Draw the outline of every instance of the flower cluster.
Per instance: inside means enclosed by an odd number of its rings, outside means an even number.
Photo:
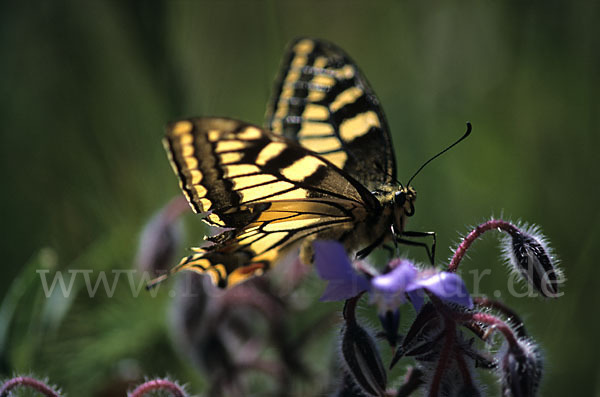
[[[497,377],[503,397],[536,396],[541,381],[543,366],[541,350],[529,335],[518,314],[501,302],[481,296],[472,296],[456,271],[471,245],[487,231],[500,231],[507,234],[502,243],[502,252],[513,273],[544,298],[557,297],[563,277],[547,241],[535,227],[520,226],[498,219],[492,219],[477,226],[461,240],[444,271],[420,265],[406,258],[393,258],[380,272],[363,260],[351,261],[342,245],[334,241],[314,241],[316,273],[327,282],[321,301],[344,301],[339,353],[342,370],[335,384],[337,396],[407,396],[422,392],[429,396],[480,396],[485,391],[478,378],[480,371],[489,371]],[[172,317],[173,335],[178,347],[203,369],[210,385],[206,391],[209,395],[248,396],[245,375],[249,372],[262,373],[275,383],[275,395],[288,395],[292,379],[311,379],[311,369],[304,361],[301,354],[316,331],[329,324],[328,316],[303,322],[310,325],[303,331],[292,325],[299,314],[291,293],[283,293],[280,285],[260,276],[226,291],[217,291],[207,279],[195,274],[188,274],[177,283],[178,299],[174,299]],[[145,256],[138,255],[138,265],[146,270],[159,272],[173,252],[178,239],[173,221],[185,210],[181,202],[173,201],[150,223],[142,237],[142,247],[149,249]],[[58,389],[32,377],[16,376],[0,385],[0,396],[9,395],[15,388],[30,388],[46,396],[60,396]],[[133,397],[161,391],[174,396],[186,396],[185,388],[168,379],[154,379],[141,384],[127,394]],[[364,296],[376,311],[381,324],[381,330],[369,330],[357,316],[357,305]],[[289,292],[297,290],[308,268],[293,260],[281,280]],[[400,382],[391,378],[391,368],[400,365],[405,358],[410,358],[414,364],[404,366],[404,379]],[[400,314],[414,316],[406,329],[400,329]],[[380,351],[388,346],[390,362],[385,364]],[[323,394],[328,386],[316,385],[314,394]]]
[[[476,369],[489,370],[498,375],[503,396],[532,396],[536,394],[542,374],[542,362],[539,348],[527,334],[524,325],[517,314],[500,302],[481,297],[471,298],[462,279],[455,273],[470,245],[484,233],[491,230],[504,231],[509,237],[503,241],[503,250],[506,260],[519,276],[544,297],[557,297],[562,276],[545,239],[536,228],[520,227],[504,220],[492,219],[474,228],[457,247],[446,271],[420,267],[407,259],[392,259],[381,273],[364,261],[350,261],[343,246],[335,241],[318,241],[314,243],[316,272],[328,283],[320,300],[345,300],[340,354],[344,370],[339,385],[338,395],[357,394],[367,396],[407,396],[419,390],[425,390],[428,396],[483,395]],[[407,375],[399,388],[389,389],[388,374],[382,361],[377,340],[357,320],[355,310],[358,302],[365,293],[369,295],[369,303],[376,307],[383,331],[376,334],[383,337],[393,350],[393,357],[388,368],[394,367],[403,357],[412,357],[417,364],[407,369]],[[417,313],[405,334],[398,333],[401,308],[409,302]],[[503,336],[503,344],[494,355],[495,333]]]
[[[499,219],[492,219],[473,228],[456,247],[445,271],[417,264],[407,258],[393,258],[380,272],[364,260],[350,261],[345,248],[337,241],[314,241],[313,246],[316,273],[327,283],[321,301],[345,301],[340,339],[341,375],[337,382],[337,395],[386,396],[406,396],[424,390],[428,396],[483,395],[483,388],[478,379],[478,372],[487,370],[497,376],[503,396],[534,396],[539,386],[543,367],[540,350],[516,313],[501,302],[479,296],[473,297],[456,271],[472,244],[488,231],[503,231],[502,253],[513,275],[543,297],[558,297],[563,277],[547,241],[537,227],[521,226]],[[211,383],[210,394],[245,395],[242,376],[251,369],[270,375],[281,393],[287,390],[291,376],[302,377],[310,371],[301,361],[298,353],[309,338],[302,336],[296,341],[290,339],[285,320],[298,315],[288,297],[281,296],[262,278],[256,278],[219,294],[208,292],[198,276],[191,275],[192,285],[197,293],[175,303],[174,330],[182,351],[186,351],[204,369]],[[356,307],[363,296],[368,296],[368,303],[375,308],[380,321],[381,330],[367,329],[356,316]],[[170,239],[171,245],[146,244],[160,248],[144,258],[148,269],[161,269],[175,239]],[[399,387],[392,390],[389,370],[408,357],[415,361],[415,366],[405,366],[405,378]],[[155,221],[149,228],[153,233],[145,233],[146,239],[174,234],[163,230],[173,222]],[[288,284],[299,286],[303,274],[302,266],[293,266],[287,270]],[[400,331],[400,315],[408,310],[414,318],[406,330]],[[275,360],[267,361],[260,354],[267,345],[275,346]],[[384,366],[380,351],[387,344],[391,350],[391,362]],[[258,335],[252,330],[254,325],[264,319],[268,333]],[[239,339],[240,329],[247,339]],[[230,328],[235,323],[237,330],[234,334]],[[175,203],[166,208],[181,208]]]

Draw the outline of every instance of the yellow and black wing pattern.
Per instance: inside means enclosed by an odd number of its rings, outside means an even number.
[[[346,172],[372,191],[396,181],[396,167],[392,144],[385,116],[373,91],[355,64],[343,50],[331,43],[322,40],[301,38],[292,42],[283,61],[279,77],[266,113],[266,128],[272,131],[298,141],[301,145],[321,155]]]
[[[195,253],[181,261],[171,272],[190,270],[209,275],[215,284],[221,287],[232,286],[254,275],[260,275],[275,263],[287,249],[309,236],[334,228],[337,238],[352,232],[355,223],[377,215],[381,208],[379,202],[363,185],[327,159],[308,150],[294,141],[256,126],[227,118],[194,118],[175,122],[168,126],[164,144],[173,168],[179,178],[181,188],[194,211],[205,214],[204,220],[211,225],[226,228],[222,233],[210,238],[208,246],[194,249]]]

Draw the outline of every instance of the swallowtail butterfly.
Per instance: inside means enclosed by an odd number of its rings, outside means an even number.
[[[361,258],[386,241],[404,241],[401,237],[431,234],[405,231],[406,218],[414,214],[415,190],[396,181],[396,165],[389,129],[378,99],[353,61],[337,46],[322,40],[302,38],[293,42],[286,53],[273,95],[268,106],[265,128],[227,118],[205,117],[176,121],[168,126],[164,144],[173,168],[180,181],[180,185],[194,212],[205,214],[204,222],[226,230],[208,240],[213,244],[194,250],[194,254],[183,259],[170,273],[189,270],[209,275],[217,286],[229,287],[267,270],[293,248],[300,246],[300,259],[307,264],[312,261],[312,242],[316,239],[338,240]]]

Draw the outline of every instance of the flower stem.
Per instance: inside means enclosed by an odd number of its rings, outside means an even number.
[[[512,235],[520,231],[512,223],[499,219],[492,219],[479,225],[468,234],[462,241],[457,248],[448,267],[448,272],[455,272],[457,269],[460,262],[471,245],[474,241],[487,231],[496,229],[504,231]]]
[[[460,349],[455,349],[455,360],[463,378],[464,384],[471,388],[474,388],[473,381],[472,377],[462,352]]]
[[[527,333],[523,322],[519,315],[507,306],[501,302],[484,297],[475,297],[473,300],[477,306],[489,308],[494,309],[498,311],[508,319],[513,325],[515,331],[519,337],[527,337]]]
[[[445,332],[445,342],[441,351],[435,372],[432,381],[429,396],[434,397],[438,396],[441,382],[445,371],[448,365],[450,359],[450,355],[453,349],[456,335],[456,323],[446,319]]]
[[[481,322],[494,327],[501,332],[507,341],[511,345],[517,345],[517,340],[513,331],[510,326],[500,319],[492,315],[485,313],[474,313],[470,316],[473,321]]]
[[[166,390],[170,392],[172,396],[177,397],[185,397],[186,395],[182,388],[175,383],[166,379],[154,379],[146,382],[138,386],[134,391],[129,394],[129,397],[143,397],[147,393],[157,390]]]
[[[59,397],[59,394],[43,382],[33,378],[29,377],[17,376],[5,382],[0,389],[0,397],[4,397],[9,396],[11,391],[15,388],[20,386],[24,386],[35,390],[48,397]]]

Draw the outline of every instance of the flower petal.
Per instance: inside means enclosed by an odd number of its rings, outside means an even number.
[[[345,275],[354,272],[354,270],[346,252],[342,244],[338,242],[321,240],[313,242],[314,254],[314,263],[317,272],[320,277],[326,280],[335,280],[340,278],[340,275]]]
[[[369,283],[367,279],[356,272],[353,267],[342,244],[334,241],[314,241],[313,246],[315,255],[314,262],[317,273],[320,277],[329,282],[323,295],[320,300],[324,301],[341,300],[348,299],[369,288]]]
[[[412,304],[418,314],[419,310],[420,311],[423,306],[425,297],[424,291],[421,288],[410,291],[407,291],[407,295],[409,296],[411,304]]]
[[[418,271],[409,260],[403,259],[394,269],[387,273],[376,277],[372,281],[372,285],[378,292],[388,294],[394,294],[399,293],[403,294],[409,284],[411,284],[417,275]]]
[[[346,300],[356,296],[361,292],[367,290],[368,284],[367,280],[356,274],[355,280],[349,280],[329,281],[325,290],[319,300],[322,301],[337,301]]]
[[[418,275],[418,271],[409,260],[402,259],[391,271],[385,274],[374,277],[371,281],[371,301],[376,303],[378,307],[379,313],[384,313],[387,311],[393,311],[406,301],[405,295],[406,289]]]
[[[445,272],[440,272],[429,277],[417,280],[407,288],[407,292],[416,290],[420,288],[426,289],[441,299],[449,302],[472,308],[473,304],[472,300],[462,279],[456,274]]]

